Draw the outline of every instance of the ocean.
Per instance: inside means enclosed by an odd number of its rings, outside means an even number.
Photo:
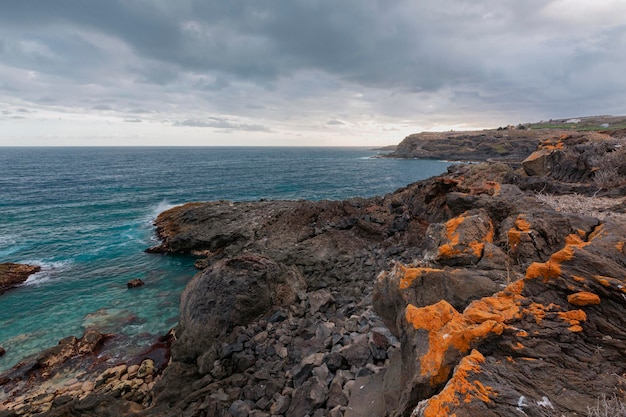
[[[177,323],[180,294],[194,273],[193,257],[149,254],[143,250],[157,243],[152,223],[160,211],[185,202],[218,200],[251,201],[262,199],[315,200],[381,195],[418,180],[444,172],[449,163],[442,161],[375,158],[378,152],[359,148],[236,148],[232,147],[172,148],[18,148],[0,148],[0,262],[16,262],[42,265],[42,271],[32,276],[21,286],[0,295],[0,344],[7,352],[0,360],[0,372],[10,368],[25,357],[57,344],[60,339],[72,335],[80,337],[87,327],[114,334],[111,362],[142,351]],[[143,279],[145,286],[129,290],[125,283],[134,278]]]

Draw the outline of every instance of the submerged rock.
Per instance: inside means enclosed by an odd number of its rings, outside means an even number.
[[[136,288],[145,285],[144,281],[138,278],[137,278],[130,280],[127,284],[127,288],[131,289],[132,288]]]

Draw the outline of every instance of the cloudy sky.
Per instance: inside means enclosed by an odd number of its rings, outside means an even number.
[[[626,0],[263,0],[1,0],[0,5],[0,145],[380,145],[397,143],[405,136],[418,131],[481,128],[581,115],[626,114]]]

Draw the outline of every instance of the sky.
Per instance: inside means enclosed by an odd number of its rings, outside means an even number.
[[[415,132],[493,128],[510,124],[589,115],[626,115],[626,0],[224,0],[1,0],[0,5],[0,146],[181,145],[207,146],[258,145],[291,146],[373,146],[395,144]]]

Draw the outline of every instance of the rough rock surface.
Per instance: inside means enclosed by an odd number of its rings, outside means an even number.
[[[318,202],[192,203],[163,212],[157,220],[157,232],[163,242],[151,252],[196,254],[199,271],[181,297],[181,321],[172,333],[172,356],[166,368],[148,357],[100,370],[95,378],[80,376],[80,390],[55,392],[48,386],[22,400],[29,407],[19,407],[20,392],[13,391],[14,380],[4,382],[6,416],[44,413],[49,416],[115,415],[166,416],[445,416],[584,415],[602,394],[623,393],[626,336],[623,316],[626,269],[626,222],[619,212],[602,219],[552,207],[517,187],[529,176],[504,164],[452,166],[447,174],[410,185],[384,197]],[[549,174],[542,179],[556,189],[568,184]],[[580,186],[591,186],[592,176],[580,175]],[[609,211],[623,203],[606,204]]]
[[[41,270],[41,266],[11,263],[0,263],[0,294],[1,294],[10,289],[21,284],[28,279],[29,276]]]
[[[408,136],[387,156],[401,158],[412,158],[475,161],[502,160],[519,162],[532,153],[536,148],[541,138],[546,132],[534,130],[506,130],[486,130],[478,132],[425,132]]]

